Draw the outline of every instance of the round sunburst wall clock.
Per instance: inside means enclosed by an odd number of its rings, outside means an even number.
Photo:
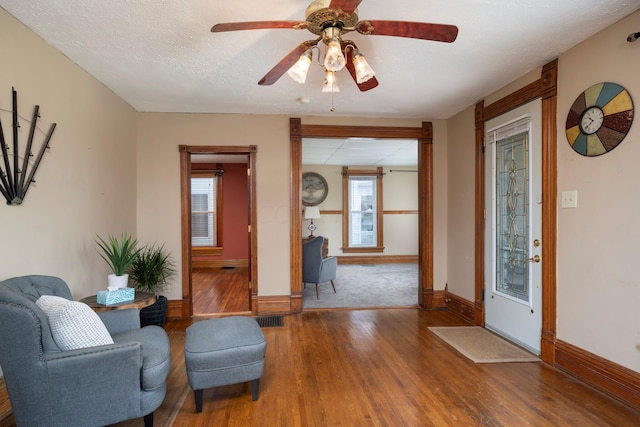
[[[589,157],[599,156],[607,153],[617,147],[625,137],[631,128],[634,112],[633,102],[629,93],[625,88],[615,83],[605,82],[593,85],[581,93],[575,100],[568,113],[566,123],[566,136],[571,147],[579,154]]]

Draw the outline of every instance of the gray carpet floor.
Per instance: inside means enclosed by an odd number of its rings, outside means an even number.
[[[303,309],[322,308],[349,308],[414,306],[418,305],[418,264],[379,264],[377,265],[338,265],[337,277],[335,281],[336,293],[334,293],[330,282],[319,284],[319,299],[316,297],[315,283],[307,283],[303,290]]]

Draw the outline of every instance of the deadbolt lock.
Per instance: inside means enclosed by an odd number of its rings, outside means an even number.
[[[539,247],[541,244],[540,240],[539,239],[535,239],[533,243],[534,248],[535,247]]]

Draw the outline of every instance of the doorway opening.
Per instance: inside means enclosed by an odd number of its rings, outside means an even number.
[[[404,127],[344,126],[322,125],[302,125],[300,118],[291,118],[290,122],[291,160],[292,167],[291,190],[291,227],[290,231],[291,239],[290,245],[291,261],[291,307],[293,312],[303,311],[302,296],[302,225],[303,217],[302,194],[302,138],[364,138],[387,139],[413,139],[418,141],[418,194],[420,195],[418,203],[418,304],[424,308],[435,308],[433,284],[433,148],[433,127],[431,122],[423,122],[421,128]]]
[[[255,175],[256,147],[210,146],[180,146],[181,160],[182,270],[183,317],[202,316],[236,313],[249,313],[254,311],[257,292],[256,258],[257,238],[255,200]]]
[[[303,138],[302,147],[303,197],[304,213],[302,234],[304,243],[310,242],[311,235],[323,236],[322,261],[324,265],[336,258],[335,279],[336,293],[328,282],[316,288],[312,268],[303,277],[303,309],[418,307],[418,172],[417,167],[418,143],[416,139],[350,138]],[[308,245],[302,244],[303,266],[321,261],[319,257],[310,257]],[[306,230],[310,227],[315,227],[311,234]]]

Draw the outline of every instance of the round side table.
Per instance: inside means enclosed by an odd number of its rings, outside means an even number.
[[[120,303],[106,305],[97,303],[97,295],[92,295],[79,300],[82,302],[90,306],[94,311],[98,312],[121,309],[135,308],[140,309],[152,305],[156,300],[155,294],[147,292],[135,291],[135,295],[134,300]]]

